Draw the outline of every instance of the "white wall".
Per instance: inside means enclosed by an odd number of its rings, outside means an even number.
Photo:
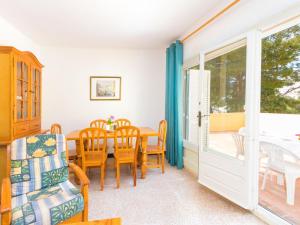
[[[191,58],[199,54],[199,50],[204,50],[212,48],[217,45],[221,44],[225,41],[244,33],[257,26],[271,19],[275,15],[279,13],[282,14],[286,10],[295,11],[295,14],[299,14],[300,0],[245,0],[240,2],[226,13],[196,35],[184,43],[184,60]],[[201,19],[196,25],[192,27],[185,33],[181,36],[184,37],[188,33],[193,30],[209,18],[210,16]],[[210,12],[211,16],[215,14],[225,6],[220,5],[219,8],[212,12]],[[290,16],[293,16],[289,13]]]
[[[297,139],[296,134],[300,134],[300,115],[298,114],[285,114],[265,113],[260,113],[260,132],[264,132],[273,135]]]
[[[30,51],[34,54],[39,58],[40,54],[40,49],[38,45],[32,40],[23,34],[13,26],[5,20],[4,19],[0,17],[0,45],[3,46],[12,46],[20,50],[25,51]]]
[[[63,128],[66,133],[72,130],[87,127],[90,121],[97,118],[106,118],[111,115],[118,117],[125,117],[133,121],[133,123],[139,126],[149,126],[157,129],[159,121],[164,118],[165,80],[165,50],[131,50],[121,49],[117,50],[101,49],[96,50],[90,49],[78,49],[46,47],[41,47],[36,43],[6,21],[0,17],[0,45],[15,47],[20,50],[33,52],[45,67],[43,69],[42,106],[42,128],[48,128],[54,122],[58,122],[62,124]],[[92,76],[122,76],[122,101],[89,101],[89,77]]]
[[[101,49],[103,50],[46,47],[42,49],[42,56],[41,61],[45,66],[43,70],[43,99],[42,126],[45,128],[49,127],[52,123],[57,122],[61,124],[65,133],[75,129],[81,129],[89,126],[89,122],[94,119],[101,118],[106,119],[111,115],[128,118],[137,126],[149,126],[157,129],[160,120],[164,118],[165,80],[165,50],[120,50]],[[90,76],[122,76],[122,97],[121,101],[90,101]]]

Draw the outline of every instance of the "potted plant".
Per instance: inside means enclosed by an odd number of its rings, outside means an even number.
[[[115,120],[114,116],[111,115],[108,119],[107,121],[107,125],[106,129],[109,130],[113,130],[114,128],[114,118]]]

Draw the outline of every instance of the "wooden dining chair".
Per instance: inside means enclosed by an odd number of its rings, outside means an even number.
[[[140,131],[137,127],[131,126],[122,126],[124,127],[120,127],[115,130],[114,139],[115,146],[114,153],[116,172],[117,189],[120,185],[120,168],[121,164],[127,164],[131,165],[133,176],[134,187],[135,185],[136,187],[137,165],[137,156],[139,145],[140,135]]]
[[[122,118],[120,119],[115,120],[116,127],[118,128],[124,126],[131,126],[131,124],[130,120]]]
[[[60,124],[56,123],[55,123],[51,125],[50,133],[53,134],[62,134],[62,129]]]
[[[98,120],[94,120],[90,123],[90,127],[97,128],[105,129],[106,124],[107,126],[107,121],[102,119],[96,119]]]
[[[55,123],[51,125],[50,132],[52,134],[62,134],[62,128],[60,124],[56,123]],[[68,159],[73,162],[76,162],[77,158],[77,156],[76,149],[68,149]]]
[[[165,153],[166,147],[165,149],[166,143],[167,126],[167,122],[166,120],[162,120],[159,125],[159,129],[158,134],[159,132],[157,144],[155,145],[147,145],[146,149],[142,149],[144,155],[145,153],[147,156],[152,155],[156,155],[157,157],[157,163],[150,163],[148,157],[144,157],[142,158],[146,158],[147,162],[146,163],[146,168],[161,168],[162,172],[163,173],[164,173],[164,169]]]
[[[79,135],[80,139],[81,162],[81,167],[86,174],[87,168],[95,167],[99,167],[101,168],[101,172],[100,185],[102,191],[104,187],[105,170],[106,166],[107,154],[107,134],[106,130],[99,128],[88,128],[81,130]]]

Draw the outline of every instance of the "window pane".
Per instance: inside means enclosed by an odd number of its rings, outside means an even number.
[[[18,79],[22,79],[22,63],[21,62],[17,62],[17,77]]]
[[[267,113],[300,113],[300,35],[300,25],[297,25],[280,32],[271,35],[263,39],[262,44],[262,68],[261,105],[261,111]]]
[[[188,99],[189,85],[189,71],[187,70],[184,75],[183,90],[183,138],[186,140],[188,140],[188,107],[189,97]]]
[[[17,119],[22,119],[22,114],[23,116],[22,109],[22,101],[17,101]]]
[[[189,72],[189,95],[188,116],[188,120],[189,126],[188,124],[189,129],[188,136],[188,140],[192,143],[196,145],[198,145],[198,117],[197,117],[199,109],[198,110],[199,105],[198,94],[199,84],[198,80],[199,76],[199,69],[191,69]]]
[[[26,100],[24,103],[24,118],[27,119],[28,115],[28,103]]]
[[[17,99],[23,100],[22,99],[22,84],[23,84],[21,80],[18,80],[17,83]]]
[[[23,63],[23,77],[24,81],[28,81],[28,68],[27,64]]]
[[[244,159],[244,147],[243,128],[245,125],[245,99],[246,77],[246,46],[240,47],[231,51],[228,51],[228,46],[226,46],[226,53],[210,60],[205,62],[205,70],[210,71],[210,86],[209,90],[210,98],[210,109],[208,146],[205,148],[215,151],[221,152],[227,155],[240,159]]]
[[[36,117],[36,104],[34,101],[32,104],[32,111],[31,115],[32,117]]]
[[[259,204],[263,207],[292,224],[300,224],[300,219],[299,215],[300,209],[300,142],[296,135],[300,133],[299,125],[300,123],[300,24],[289,28],[266,37],[262,41],[262,58],[261,91],[260,135],[259,180]]]
[[[184,80],[184,86],[183,90],[184,100],[183,104],[184,108],[183,118],[184,124],[183,122],[184,128],[184,139],[196,145],[198,145],[198,118],[197,118],[199,102],[198,98],[199,84],[198,77],[199,79],[199,65],[193,67],[186,70],[185,69]]]

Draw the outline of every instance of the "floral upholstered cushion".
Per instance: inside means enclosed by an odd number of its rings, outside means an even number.
[[[66,220],[80,212],[83,211],[84,205],[83,198],[78,189],[73,186],[69,181],[68,181],[49,187],[45,188],[14,197],[12,199],[12,225],[27,225],[31,224],[38,225],[54,225]]]
[[[67,181],[68,177],[68,170],[66,158],[65,139],[64,135],[58,134],[54,135],[48,134],[46,135],[39,135],[22,138],[14,141],[11,146],[11,171],[10,175],[12,186],[12,196],[16,196],[42,189]]]

